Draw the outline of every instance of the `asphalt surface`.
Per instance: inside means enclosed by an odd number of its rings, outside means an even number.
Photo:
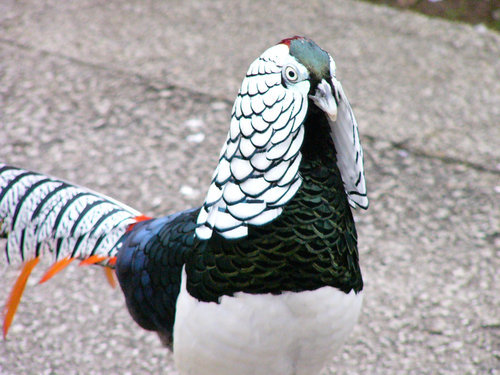
[[[160,215],[201,204],[228,128],[231,105],[248,66],[262,51],[285,37],[297,34],[311,37],[336,58],[339,76],[358,118],[365,154],[365,165],[371,205],[367,212],[356,212],[365,285],[365,300],[362,316],[349,341],[332,360],[330,374],[500,374],[500,35],[481,28],[443,21],[354,1],[186,1],[25,1],[3,0],[0,4],[0,160],[50,174],[100,191],[151,215]],[[141,330],[129,317],[120,291],[107,286],[101,269],[72,266],[45,285],[35,285],[45,267],[38,267],[28,286],[7,340],[0,342],[0,374],[175,374],[172,359],[154,334]],[[0,268],[0,301],[5,301],[19,267]]]

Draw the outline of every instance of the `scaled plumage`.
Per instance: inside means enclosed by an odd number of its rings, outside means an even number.
[[[270,48],[251,64],[234,103],[229,131],[203,205],[197,208],[153,220],[112,199],[46,176],[0,164],[0,235],[7,238],[6,261],[16,256],[27,262],[8,303],[4,330],[6,334],[30,272],[42,254],[52,253],[55,263],[44,276],[45,281],[77,258],[86,263],[115,267],[131,315],[143,328],[157,332],[164,343],[174,350],[174,358],[181,374],[255,374],[280,375],[317,374],[344,340],[357,319],[361,305],[363,283],[358,261],[357,236],[350,206],[368,207],[363,166],[363,156],[356,120],[342,87],[335,75],[335,63],[331,56],[306,37],[293,37]]]

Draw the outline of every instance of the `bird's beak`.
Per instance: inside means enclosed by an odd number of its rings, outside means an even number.
[[[317,106],[327,114],[331,121],[335,122],[337,118],[337,112],[338,102],[337,98],[333,94],[331,85],[324,79],[317,85],[315,94],[309,96]]]

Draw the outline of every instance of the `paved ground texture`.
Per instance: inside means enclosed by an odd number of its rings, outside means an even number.
[[[361,258],[366,283],[363,316],[348,342],[332,361],[329,374],[500,374],[500,35],[488,31],[350,0],[279,1],[200,1],[4,0],[0,2],[0,160],[55,175],[108,194],[152,215],[161,215],[201,203],[228,127],[231,105],[248,64],[265,49],[288,35],[307,34],[335,56],[340,76],[358,118],[365,152],[371,207],[367,212],[357,212]],[[108,288],[101,269],[70,267],[48,284],[37,286],[33,277],[7,340],[0,342],[0,374],[174,374],[172,359],[153,334],[140,329],[127,314],[120,291]],[[5,300],[19,269],[14,267],[0,269],[0,300]]]

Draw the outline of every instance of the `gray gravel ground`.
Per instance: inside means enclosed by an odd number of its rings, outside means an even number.
[[[212,1],[64,1],[4,1],[0,2],[0,160],[50,174],[93,188],[152,215],[161,215],[201,203],[228,127],[232,102],[249,63],[265,49],[282,38],[297,34],[307,34],[335,56],[340,77],[357,114],[364,146],[371,205],[367,212],[357,212],[362,266],[366,283],[363,315],[350,340],[332,361],[330,374],[500,374],[500,34],[353,1]],[[47,285],[35,285],[44,268],[39,266],[30,282],[7,340],[0,342],[0,374],[174,374],[172,359],[154,335],[140,329],[127,314],[120,291],[109,288],[100,269],[71,266]],[[5,300],[18,271],[17,267],[0,268],[0,301]]]

